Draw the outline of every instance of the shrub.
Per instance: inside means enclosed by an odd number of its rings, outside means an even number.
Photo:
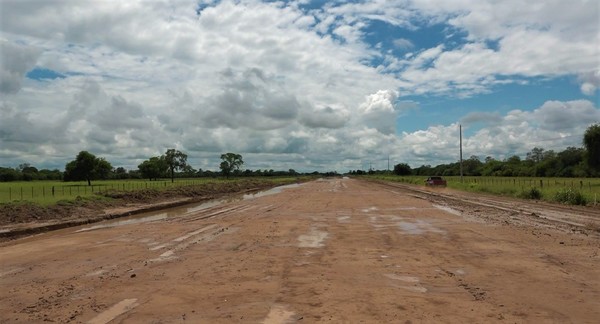
[[[542,199],[542,192],[537,188],[533,187],[532,189],[522,191],[519,195],[520,198],[529,199],[539,200]]]
[[[575,205],[579,205],[586,206],[587,202],[586,198],[580,192],[570,188],[567,189],[563,189],[557,192],[556,193],[554,199],[558,202],[566,204]]]
[[[507,196],[514,196],[516,192],[516,190],[511,188],[503,188],[499,190],[499,194]]]

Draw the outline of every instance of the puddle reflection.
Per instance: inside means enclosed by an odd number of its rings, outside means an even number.
[[[142,213],[137,215],[120,218],[116,220],[108,220],[89,227],[83,228],[74,232],[82,232],[100,229],[135,224],[163,220],[169,218],[178,217],[197,212],[206,209],[218,206],[222,204],[231,203],[246,200],[254,199],[270,195],[281,193],[283,189],[295,188],[301,185],[297,183],[275,187],[268,190],[260,191],[253,193],[212,200],[200,203],[192,204],[184,206],[176,207],[154,212]]]

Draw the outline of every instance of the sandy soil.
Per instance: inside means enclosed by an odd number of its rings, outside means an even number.
[[[201,206],[193,206],[61,230],[4,243],[0,247],[0,322],[121,323],[312,323],[316,322],[379,323],[409,323],[432,322],[459,323],[597,323],[600,316],[600,238],[594,230],[578,230],[523,210],[508,210],[447,197],[419,192],[406,188],[350,179],[329,179],[292,186],[279,193],[250,197]],[[571,213],[575,218],[581,213],[576,210]]]

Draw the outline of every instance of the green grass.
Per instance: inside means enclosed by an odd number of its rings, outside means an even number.
[[[153,188],[158,189],[163,189],[178,186],[184,186],[237,181],[244,179],[254,179],[256,178],[233,178],[229,179],[219,178],[196,178],[192,179],[177,179],[172,183],[170,179],[161,179],[157,181],[141,180],[100,180],[92,181],[92,186],[88,186],[86,182],[38,181],[8,182],[0,182],[0,203],[20,201],[24,201],[36,203],[42,205],[49,205],[59,203],[59,202],[64,204],[77,199],[77,197],[86,198],[99,197],[98,193],[114,190],[123,191],[130,191]],[[256,179],[267,180],[276,184],[283,183],[288,183],[293,179],[297,179],[297,177],[262,177]]]
[[[580,194],[588,204],[600,203],[600,178],[547,178],[503,177],[464,177],[462,183],[459,176],[445,177],[449,188],[472,192],[480,192],[508,196],[534,199],[538,197],[537,192],[542,200],[566,203],[577,201],[563,198],[564,192],[569,190],[572,192]],[[394,181],[413,184],[424,185],[425,176],[372,175],[368,177],[389,181]],[[534,187],[536,192],[532,194]]]

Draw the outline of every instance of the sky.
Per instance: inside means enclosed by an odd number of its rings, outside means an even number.
[[[108,160],[113,166],[134,169],[143,161],[173,148],[188,154],[188,163],[196,169],[218,170],[221,153],[233,152],[244,155],[244,168],[307,171],[386,169],[400,162],[414,167],[459,161],[459,124],[463,130],[463,156],[491,157],[501,160],[514,155],[524,156],[535,147],[560,151],[570,146],[581,147],[584,130],[600,120],[600,2],[591,0],[523,0],[279,1],[164,1],[0,0],[0,166],[15,167],[24,162],[40,168],[63,169],[82,149]]]

